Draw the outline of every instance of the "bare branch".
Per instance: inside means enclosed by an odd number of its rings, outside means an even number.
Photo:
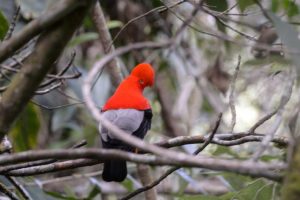
[[[97,1],[97,2],[94,7],[91,14],[91,17],[96,29],[99,34],[99,38],[102,44],[105,53],[110,53],[114,51],[114,46],[109,44],[112,44],[112,41],[111,36],[107,27],[104,15],[100,5],[100,1]],[[117,87],[122,80],[122,77],[121,70],[116,59],[112,59],[108,64],[108,68],[111,78],[112,84],[113,82],[114,87]]]
[[[62,70],[50,79],[46,81],[39,85],[39,87],[43,87],[47,86],[51,84],[57,80],[61,80],[62,79],[58,77],[60,77],[68,71],[68,70],[72,65],[76,55],[76,53],[74,50],[71,55],[71,58],[67,65],[62,69],[64,70]],[[72,77],[70,78],[77,78],[81,76],[81,73],[77,73]]]
[[[30,193],[29,195],[27,191],[14,177],[6,176],[5,176],[15,187],[20,193],[25,200],[34,200],[30,197]]]
[[[211,143],[224,146],[231,146],[238,145],[249,142],[261,142],[263,138],[266,135],[262,134],[254,133],[254,135],[249,135],[248,132],[246,133],[234,133],[234,136],[231,136],[231,133],[226,134],[220,133],[216,134],[214,138],[212,139]],[[155,145],[163,147],[168,148],[185,145],[190,144],[196,144],[203,143],[207,141],[207,137],[200,135],[195,135],[193,136],[180,136],[172,138],[171,139],[155,143]],[[288,146],[288,139],[286,138],[273,138],[272,142],[279,145],[279,146],[286,147]]]
[[[279,103],[278,111],[277,115],[271,128],[270,127],[270,132],[265,135],[264,139],[263,139],[259,148],[254,154],[251,159],[253,161],[257,161],[261,156],[270,144],[271,140],[273,139],[275,134],[279,127],[282,121],[283,115],[283,111],[285,106],[288,102],[292,94],[292,93],[294,82],[296,79],[296,75],[293,74],[293,70],[290,70],[290,77],[291,77],[289,81],[286,85],[286,89],[284,91],[280,100],[280,105]]]
[[[29,176],[43,174],[61,171],[79,168],[81,167],[90,166],[102,163],[101,161],[92,159],[78,159],[76,160],[64,161],[47,164],[44,165],[34,166],[26,168],[12,170],[8,172],[3,173],[10,176]]]
[[[124,24],[120,30],[115,36],[112,40],[110,45],[108,49],[110,49],[113,44],[118,37],[127,26],[136,21],[146,16],[155,12],[163,12],[169,9],[177,6],[185,2],[186,2],[186,0],[182,0],[180,1],[179,1],[169,6],[166,5],[157,7],[145,13],[130,20],[125,24]]]
[[[117,150],[107,149],[89,148],[87,149],[54,150],[40,150],[30,151],[8,155],[4,155],[0,156],[0,165],[14,164],[20,162],[26,162],[47,159],[81,159],[81,158],[98,160],[102,162],[105,160],[125,160],[133,162],[154,165],[168,165],[184,167],[196,167],[220,171],[225,171],[257,177],[264,177],[276,181],[280,181],[282,177],[278,172],[286,168],[286,164],[280,163],[269,164],[258,162],[235,160],[211,158],[204,156],[192,156],[193,159],[168,159],[162,156],[146,155],[141,155]],[[179,153],[176,154],[180,157]],[[273,172],[274,169],[277,172]]]
[[[4,40],[8,40],[11,36],[15,28],[17,20],[18,20],[20,12],[20,6],[18,5],[13,18],[12,22],[10,24],[9,30],[7,32],[5,36]]]
[[[76,105],[81,105],[85,103],[83,102],[78,102],[66,104],[61,105],[57,106],[51,106],[53,107],[46,106],[36,102],[37,101],[31,100],[32,103],[44,109],[48,110],[52,110],[64,108]]]
[[[278,109],[275,109],[274,111],[268,114],[255,123],[249,130],[248,132],[249,134],[253,134],[257,128],[267,121],[268,120],[272,118],[278,111]]]
[[[19,200],[19,198],[13,193],[6,188],[5,185],[0,182],[0,192],[2,193],[13,200]]]
[[[61,7],[60,7],[53,12],[44,15],[38,20],[33,23],[34,24],[38,23],[38,28],[43,27],[50,24],[48,17],[55,20],[62,19],[56,26],[51,27],[52,29],[45,31],[40,37],[33,52],[26,61],[18,74],[14,78],[8,89],[3,94],[0,104],[0,140],[2,140],[3,136],[7,133],[12,123],[23,108],[33,95],[36,89],[46,75],[48,71],[61,53],[75,30],[80,24],[84,17],[89,7],[95,1],[91,0],[78,3],[78,1],[72,0],[61,1],[67,6],[62,6],[66,10],[61,10]],[[22,39],[29,37],[25,34],[23,38],[19,38],[18,42],[11,44],[11,41],[15,41],[16,36],[2,43],[0,47],[0,60],[4,59],[14,48],[14,44],[21,44],[19,41],[23,41]],[[61,19],[62,14],[71,12],[70,13],[67,18]],[[47,16],[46,21],[39,21],[45,17]],[[74,19],[69,22],[68,18]],[[28,33],[35,33],[33,30]],[[10,50],[6,52],[6,48]],[[29,27],[33,29],[33,27],[28,26]],[[26,28],[23,30],[26,32]],[[9,49],[6,45],[9,45]],[[79,7],[78,5],[83,5]]]
[[[14,35],[8,40],[2,42],[0,46],[0,62],[4,61],[6,59],[18,49],[27,42],[47,28],[60,20],[65,17],[73,11],[79,7],[85,6],[86,3],[82,1],[77,1],[70,0],[66,1],[63,1],[57,5],[56,5],[55,9],[52,9],[31,22],[21,31]]]
[[[239,70],[240,66],[241,58],[240,54],[238,57],[238,62],[236,67],[235,70],[232,80],[230,90],[229,100],[229,104],[231,112],[232,117],[231,124],[231,130],[232,134],[236,123],[236,117],[235,100],[235,86]]]
[[[48,160],[42,160],[31,162],[17,164],[6,166],[4,166],[0,167],[0,174],[6,174],[11,171],[20,169],[25,168],[29,169],[29,168],[37,166],[45,165],[53,163],[59,160],[55,159],[50,159]],[[71,147],[72,148],[74,149],[79,148],[87,144],[88,143],[84,140],[83,140]]]

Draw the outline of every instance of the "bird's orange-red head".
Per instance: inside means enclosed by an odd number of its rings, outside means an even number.
[[[154,83],[155,74],[154,70],[150,64],[146,63],[139,64],[132,70],[130,75],[120,83],[113,96],[111,96],[101,110],[104,111],[114,109],[130,109],[145,110],[151,108],[149,101],[143,96],[143,90],[145,87],[152,86]]]
[[[140,63],[142,64],[138,64],[132,71],[130,75],[133,76],[137,77],[139,79],[139,83],[144,87],[151,86],[153,86],[154,82],[155,74],[154,70],[150,64],[146,63]]]

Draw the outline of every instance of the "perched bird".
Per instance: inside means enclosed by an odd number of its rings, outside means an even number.
[[[106,102],[101,111],[104,117],[112,123],[127,133],[137,137],[143,139],[148,130],[151,128],[152,110],[148,100],[143,95],[144,88],[153,85],[155,73],[151,65],[146,63],[139,64],[132,70],[131,74],[122,81],[112,96]],[[121,182],[127,177],[127,170],[126,161],[120,160],[109,160],[104,162],[104,167],[102,175],[103,180],[108,181],[114,181]],[[110,130],[100,125],[101,139],[103,148],[110,149],[118,149],[133,152],[137,150],[116,138],[111,134]]]

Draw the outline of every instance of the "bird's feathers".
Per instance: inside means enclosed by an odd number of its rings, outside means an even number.
[[[133,109],[120,109],[116,110],[110,110],[103,112],[103,116],[113,124],[122,130],[131,134],[137,130],[140,126],[143,120],[144,116],[144,111],[141,111]],[[101,135],[103,141],[108,142],[108,137],[111,139],[115,139],[115,138],[108,129],[103,126],[100,125],[100,129]]]
[[[152,112],[151,109],[146,110],[142,111],[133,109],[120,109],[118,110],[109,110],[104,112],[103,115],[105,118],[125,132],[141,139],[143,139],[147,132],[151,127]],[[104,162],[104,166],[102,176],[103,180],[108,181],[115,181],[119,182],[123,181],[126,177],[127,173],[126,161],[120,160],[109,160]],[[134,148],[125,143],[120,140],[116,139],[111,133],[109,129],[108,129],[103,126],[99,127],[101,134],[101,139],[103,147],[107,149],[119,149],[129,151],[134,151]]]

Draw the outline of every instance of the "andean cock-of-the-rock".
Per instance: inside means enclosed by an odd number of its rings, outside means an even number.
[[[143,93],[144,87],[151,87],[154,83],[155,72],[151,65],[147,63],[142,63],[134,67],[129,76],[122,81],[114,93],[106,102],[101,111],[104,117],[117,127],[126,132],[141,139],[143,139],[147,132],[151,128],[152,110],[149,101],[144,97]],[[106,160],[104,164],[102,175],[103,180],[121,182],[127,177],[127,170],[126,161],[122,160]],[[132,152],[136,149],[116,138],[111,134],[110,130],[100,125],[99,127],[101,136],[102,146],[107,149],[118,149]]]

